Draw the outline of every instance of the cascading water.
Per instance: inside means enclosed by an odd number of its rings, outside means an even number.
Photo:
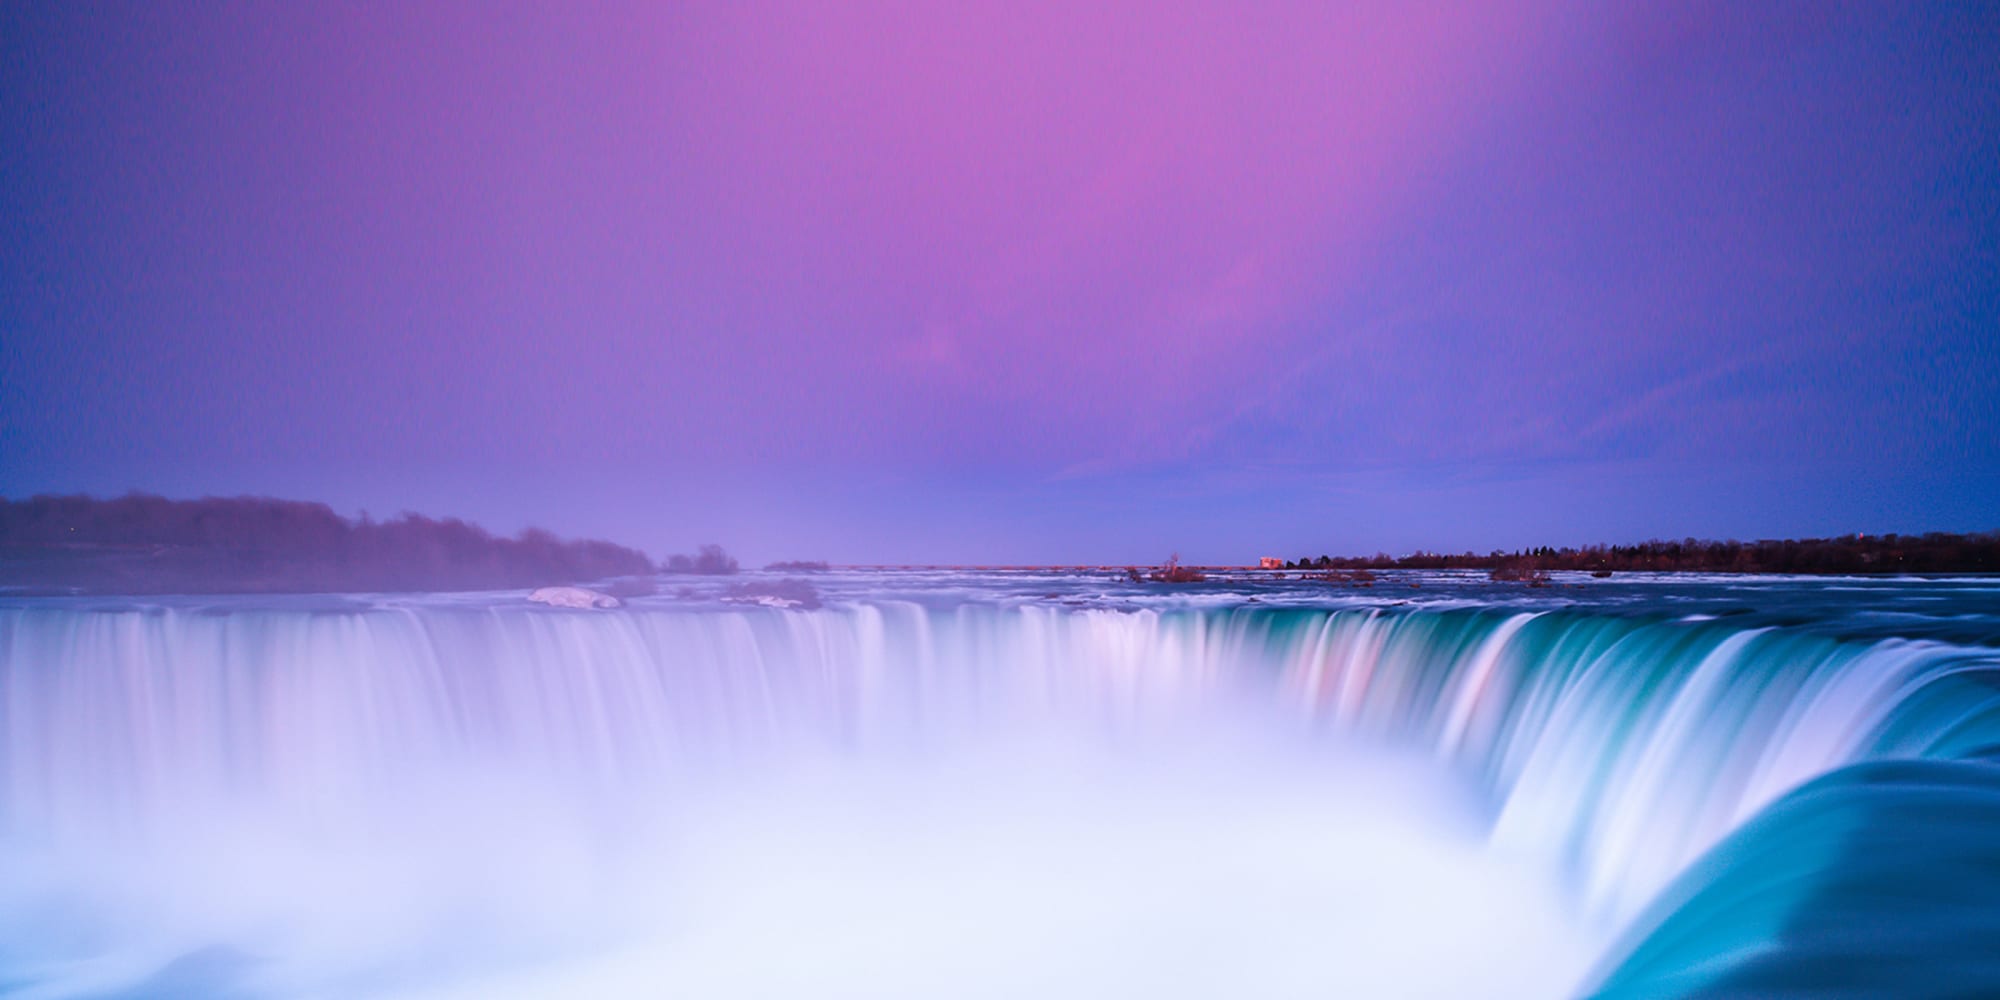
[[[1839,880],[1858,848],[1909,826],[1882,796],[1917,780],[1975,842],[1994,786],[1983,763],[1938,763],[1915,779],[1842,768],[1885,760],[1973,761],[2000,744],[2000,650],[1939,629],[1900,630],[1855,616],[1685,614],[1574,602],[1460,599],[1423,607],[1257,600],[1239,588],[1206,603],[856,598],[814,612],[667,603],[612,611],[558,611],[496,601],[101,603],[21,600],[0,607],[0,847],[0,994],[27,996],[1089,996],[1524,995],[1760,995],[1730,983],[1812,981],[1770,956],[1815,954],[1802,906],[1873,912]],[[1788,859],[1782,891],[1753,882],[1767,856]],[[1951,983],[2000,982],[1981,966],[1958,964]],[[1954,946],[1997,941],[1989,914]]]

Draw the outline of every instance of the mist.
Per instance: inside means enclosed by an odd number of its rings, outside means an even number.
[[[0,907],[9,952],[43,957],[23,970],[44,982],[26,995],[342,996],[434,1000],[607,996],[890,998],[1064,996],[1559,996],[1576,981],[1597,945],[1543,869],[1486,848],[1477,804],[1434,764],[1356,745],[1330,749],[1207,722],[1119,742],[1067,727],[1028,729],[918,751],[792,755],[674,785],[575,783],[478,767],[425,766],[382,783],[286,802],[180,803],[138,835],[107,833],[9,854]],[[97,957],[68,964],[62,954],[72,942],[90,942]]]

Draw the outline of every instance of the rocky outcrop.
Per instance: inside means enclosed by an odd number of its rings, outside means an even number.
[[[823,606],[816,588],[806,581],[794,579],[772,581],[754,581],[733,586],[721,600],[732,603],[752,604],[782,609],[814,610]]]
[[[569,586],[539,588],[533,591],[526,597],[529,601],[557,607],[587,609],[604,609],[621,607],[623,603],[617,597],[585,588]]]

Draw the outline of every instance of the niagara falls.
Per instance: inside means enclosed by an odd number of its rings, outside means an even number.
[[[0,1000],[1989,1000],[2000,997],[2000,0],[1443,0],[482,0],[0,1]]]
[[[1990,932],[2000,790],[1985,761],[2000,741],[2000,581],[1565,575],[1539,591],[1454,571],[1381,573],[1400,598],[1247,572],[1184,589],[1101,573],[883,571],[823,574],[816,611],[730,604],[725,586],[631,599],[618,609],[535,606],[521,594],[7,599],[0,602],[0,682],[8,734],[0,844],[0,960],[26,996],[939,996],[1097,995],[1700,996],[1804,989],[1852,935],[1948,984],[2000,982],[1991,953],[1964,954],[1962,935]]]

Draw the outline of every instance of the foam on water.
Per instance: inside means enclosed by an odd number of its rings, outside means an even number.
[[[970,600],[966,581],[944,580],[948,592],[861,594],[834,580],[823,612],[716,606],[697,593],[610,612],[541,609],[510,598],[116,602],[15,601],[0,607],[0,981],[20,997],[1101,996],[1562,996],[1633,919],[1685,926],[1647,906],[1691,864],[1795,787],[1859,761],[1977,756],[2000,744],[1996,651],[1915,634],[1885,638],[1853,608],[1807,614],[1821,599],[1785,590],[1748,614],[1733,594],[1608,592],[1597,606],[1516,593],[1483,609],[1309,603],[1249,586],[1231,603],[1040,577]],[[1991,626],[1991,610],[1956,595],[1923,626],[1946,638]],[[1483,581],[1444,602],[1479,604]]]
[[[1558,995],[1576,982],[1594,952],[1543,873],[1490,852],[1436,771],[1412,764],[1325,762],[1307,769],[1298,753],[1229,740],[1135,755],[1065,739],[988,748],[922,764],[875,761],[770,777],[693,803],[654,848],[619,861],[622,886],[604,946],[485,976],[392,994],[414,998],[600,996],[1008,998],[1023,996],[1297,997],[1335,995],[1465,996],[1483,986],[1509,996]],[[603,899],[582,906],[603,926]]]

